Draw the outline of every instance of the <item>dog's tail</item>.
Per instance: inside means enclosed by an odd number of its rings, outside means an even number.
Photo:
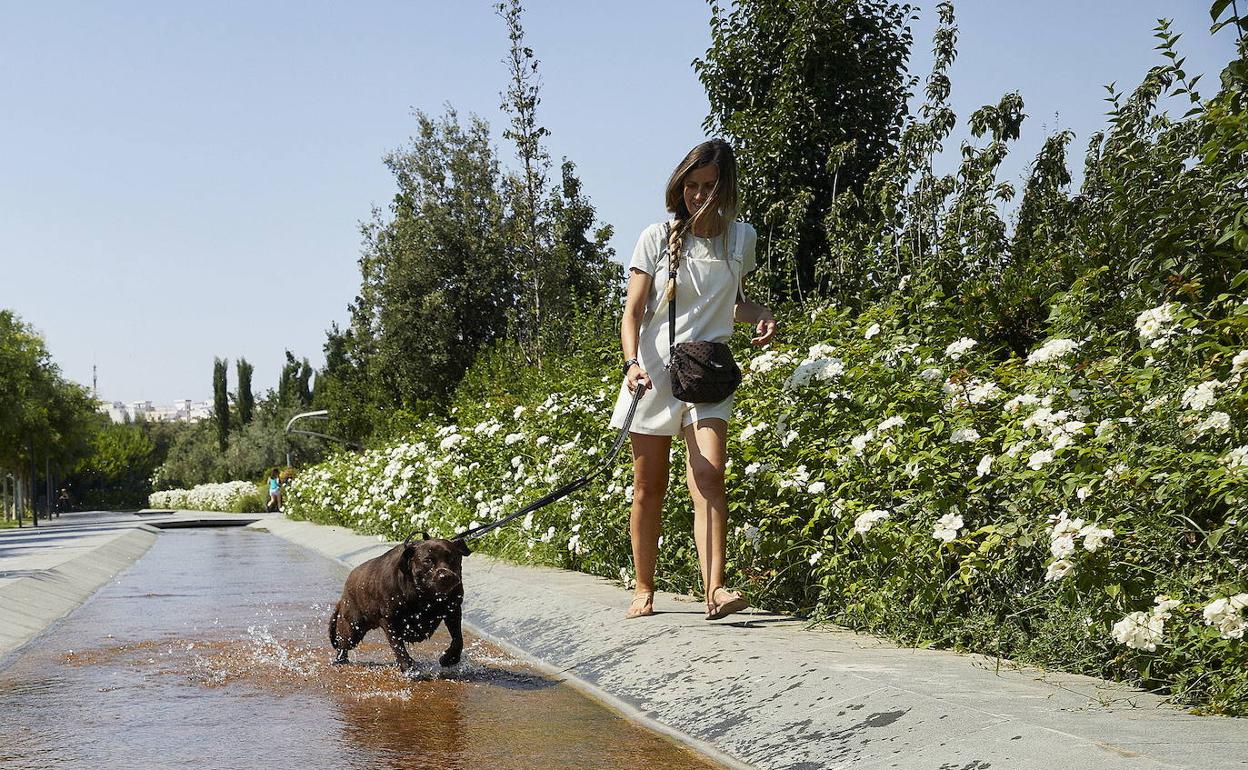
[[[334,610],[330,618],[328,627],[329,639],[333,648],[338,649],[337,623],[339,618],[340,610],[340,603],[335,605]]]

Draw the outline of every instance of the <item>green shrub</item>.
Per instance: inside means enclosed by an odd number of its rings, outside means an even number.
[[[230,481],[232,482],[202,484],[189,489],[178,489],[153,492],[149,498],[149,507],[188,510],[243,513],[263,512],[268,499],[267,490],[264,484],[246,481]]]
[[[786,309],[785,340],[751,359],[729,432],[730,578],[764,606],[889,636],[905,643],[969,649],[1173,690],[1211,710],[1245,714],[1248,650],[1203,622],[1203,607],[1247,590],[1248,524],[1240,514],[1248,487],[1248,425],[1241,424],[1248,393],[1248,304],[1228,299],[1200,309],[1175,306],[1140,316],[1148,337],[1135,328],[1101,329],[1078,339],[1055,337],[1025,358],[966,341],[936,292],[916,290],[909,299],[879,305],[857,318],[837,306]],[[423,528],[440,537],[501,516],[594,466],[614,439],[606,424],[619,385],[615,369],[592,349],[546,370],[468,387],[452,409],[454,424],[425,423],[403,441],[359,454],[341,454],[298,475],[288,497],[290,514],[396,539]],[[477,541],[478,549],[521,561],[560,566],[625,580],[632,574],[627,523],[631,473],[624,455],[602,482]],[[659,568],[660,587],[684,593],[700,590],[687,490],[677,481],[669,493]],[[1116,643],[1113,628],[1134,611],[1151,612],[1159,593],[1178,599],[1152,651]],[[674,443],[673,464],[679,476],[683,447]],[[872,510],[888,513],[869,525]]]

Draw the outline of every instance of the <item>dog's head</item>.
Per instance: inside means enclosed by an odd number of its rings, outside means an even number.
[[[418,587],[433,594],[447,595],[462,584],[462,557],[471,553],[464,540],[431,539],[425,534],[425,539],[417,541],[410,537],[404,541],[404,564],[409,569],[414,581]]]

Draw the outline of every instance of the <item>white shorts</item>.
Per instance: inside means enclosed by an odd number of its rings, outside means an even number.
[[[649,373],[654,383],[641,397],[629,431],[642,434],[672,436],[680,434],[684,426],[695,424],[700,420],[714,418],[729,422],[732,413],[734,397],[730,396],[722,401],[707,403],[691,403],[678,400],[671,392],[670,381],[667,370],[660,368]],[[610,422],[611,427],[617,429],[622,427],[633,399],[633,393],[628,390],[626,379],[622,381]]]

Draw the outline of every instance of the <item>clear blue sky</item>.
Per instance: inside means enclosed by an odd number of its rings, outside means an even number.
[[[69,378],[90,384],[92,363],[99,365],[101,398],[128,401],[210,397],[212,357],[245,357],[254,364],[257,391],[274,385],[286,347],[320,365],[325,331],[334,320],[342,324],[358,286],[359,223],[393,194],[381,157],[413,132],[412,109],[439,114],[446,104],[486,118],[501,135],[500,92],[505,85],[506,35],[489,2],[226,2],[210,3],[2,1],[0,9],[0,306],[15,310],[44,334],[54,358]],[[701,135],[708,104],[689,62],[707,48],[709,10],[699,0],[640,0],[611,3],[532,0],[524,21],[544,79],[540,121],[550,129],[549,152],[574,160],[600,216],[618,230],[613,245],[626,258],[643,226],[662,215],[661,188],[672,166]],[[1103,85],[1112,81],[1129,90],[1157,59],[1151,30],[1159,16],[1174,17],[1191,72],[1206,72],[1205,91],[1213,92],[1219,68],[1234,55],[1230,29],[1211,39],[1206,1],[966,0],[956,4],[961,31],[952,98],[960,116],[1012,89],[1022,92],[1030,117],[1004,176],[1018,180],[1046,134],[1063,127],[1077,131],[1072,157],[1080,160],[1089,133],[1103,125]],[[915,30],[914,72],[928,70],[933,1],[925,3]]]

